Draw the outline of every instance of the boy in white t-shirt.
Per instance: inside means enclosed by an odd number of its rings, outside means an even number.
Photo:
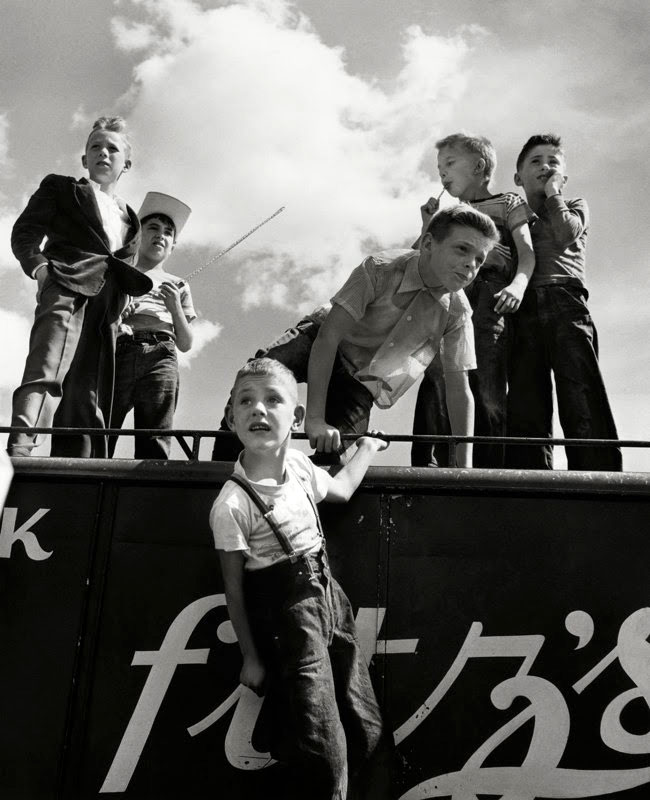
[[[111,423],[111,428],[120,428],[130,409],[134,410],[134,429],[172,429],[179,389],[179,375],[176,349],[185,352],[191,348],[193,339],[191,325],[196,316],[188,283],[165,270],[164,266],[191,211],[184,203],[166,194],[149,191],[138,214],[142,227],[142,240],[138,254],[137,268],[153,281],[153,289],[129,305],[123,313],[116,350],[116,374]],[[158,435],[137,435],[135,439],[135,458],[169,458],[170,437]],[[112,457],[116,444],[116,437],[111,437],[109,452]]]
[[[355,773],[383,748],[382,719],[357,637],[352,609],[343,591],[330,572],[316,504],[324,499],[345,503],[359,485],[375,453],[388,445],[371,435],[360,438],[351,461],[334,476],[313,464],[302,452],[290,448],[291,432],[302,424],[306,409],[298,403],[297,383],[290,370],[272,358],[250,360],[237,374],[226,412],[226,420],[244,445],[232,477],[220,492],[210,512],[210,522],[219,554],[229,614],[243,654],[240,682],[260,694],[265,693],[272,726],[272,755],[290,767],[291,779],[286,791],[311,800],[344,800],[347,790],[348,762]],[[243,481],[273,510],[276,533],[247,491],[234,480]]]

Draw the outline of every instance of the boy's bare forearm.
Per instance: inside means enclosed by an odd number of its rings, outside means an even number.
[[[530,229],[529,224],[523,224],[513,231],[513,238],[517,254],[517,269],[515,279],[523,283],[524,289],[527,285],[534,271],[535,265],[535,258]]]
[[[363,437],[358,440],[356,449],[350,460],[335,476],[331,477],[326,499],[332,502],[347,502],[358,488],[364,477],[377,452],[387,446],[382,440],[369,437]]]
[[[191,349],[193,342],[193,332],[191,326],[184,313],[172,313],[174,329],[176,338],[176,345],[181,352],[186,352]]]
[[[457,436],[472,436],[474,432],[474,400],[469,385],[467,372],[458,372],[445,375],[446,387],[447,407],[452,433]],[[464,468],[472,468],[472,443],[459,443],[456,448],[456,466]]]
[[[240,683],[259,694],[263,694],[266,677],[266,667],[261,660],[252,635],[244,598],[243,579],[243,554],[239,551],[231,552],[219,551],[226,598],[229,615],[238,640],[243,660],[242,668],[240,672]]]
[[[326,398],[333,367],[337,345],[334,341],[324,336],[319,332],[311,350],[308,366],[307,410],[306,415],[308,420],[315,420],[324,421],[325,417]]]
[[[326,401],[335,360],[339,344],[351,330],[355,322],[351,314],[338,303],[333,303],[331,310],[320,328],[311,350],[308,367],[307,411],[305,421],[305,431],[309,438],[311,446],[322,452],[336,452],[340,446],[340,433],[334,426],[328,425],[325,419]]]
[[[237,637],[243,658],[249,657],[258,658],[257,649],[254,642],[246,609],[243,586],[243,565],[238,558],[239,554],[229,553],[221,551],[219,555],[229,616]]]

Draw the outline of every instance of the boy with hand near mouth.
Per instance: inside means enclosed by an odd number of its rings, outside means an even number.
[[[11,456],[30,456],[38,437],[27,429],[36,427],[67,427],[104,428],[109,426],[113,388],[116,334],[120,315],[129,295],[138,297],[152,288],[151,280],[133,267],[140,238],[140,223],[134,211],[115,193],[117,181],[131,166],[131,149],[124,120],[119,117],[102,117],[95,122],[87,141],[82,161],[90,180],[54,175],[46,176],[13,227],[11,242],[13,251],[27,275],[37,280],[37,305],[22,382],[14,393],[11,425],[28,430],[10,435],[7,448]],[[68,435],[53,435],[51,455],[78,457],[107,457],[106,436]]]
[[[451,135],[437,142],[439,175],[444,188],[450,195],[471,205],[492,219],[500,235],[500,240],[490,252],[479,274],[464,290],[473,311],[472,317],[475,339],[477,368],[468,374],[475,405],[474,436],[505,436],[507,412],[507,378],[511,336],[509,315],[518,311],[535,265],[529,222],[533,216],[523,199],[513,192],[494,194],[488,188],[496,166],[496,151],[488,139],[460,134]],[[413,432],[444,435],[451,432],[447,413],[445,385],[439,358],[435,358],[428,368],[419,389],[414,418]],[[475,444],[474,449],[474,467],[504,467],[506,449],[500,444],[485,445]],[[439,445],[432,448],[437,458],[433,459],[430,445],[414,444],[412,448],[412,465],[425,466],[430,462],[442,466],[448,463],[446,448]],[[432,197],[421,209],[424,230],[438,207],[438,200]]]
[[[290,448],[291,433],[300,427],[306,411],[299,403],[295,378],[289,369],[271,358],[252,359],[238,372],[226,411],[227,421],[244,446],[231,479],[224,486],[211,509],[210,522],[219,554],[229,614],[243,655],[240,683],[265,696],[270,710],[272,756],[291,767],[295,797],[317,800],[345,800],[347,789],[348,762],[355,771],[366,765],[383,741],[381,716],[356,634],[353,611],[347,598],[330,571],[316,503],[324,500],[347,502],[359,485],[375,453],[388,445],[372,435],[360,437],[349,463],[333,476],[313,464],[302,452]]]
[[[192,322],[197,318],[188,284],[165,270],[165,263],[173,251],[177,238],[192,212],[188,206],[170,195],[149,191],[139,212],[142,228],[142,239],[138,255],[137,268],[152,280],[154,288],[127,307],[123,314],[117,344],[116,377],[111,427],[120,428],[130,409],[134,410],[134,428],[171,429],[179,391],[179,375],[176,349],[188,352],[193,344]],[[135,439],[135,459],[165,459],[169,457],[170,437],[158,435],[137,435]],[[114,453],[117,437],[111,437],[110,456]]]
[[[585,257],[589,218],[588,204],[581,198],[565,199],[562,194],[567,181],[565,156],[560,138],[552,133],[532,136],[524,146],[517,160],[515,183],[523,188],[529,205],[536,217],[531,227],[536,260],[535,272],[517,318],[513,350],[508,401],[508,435],[523,437],[544,437],[552,435],[553,405],[551,371],[554,379],[561,427],[566,438],[588,438],[617,439],[617,432],[598,362],[598,341],[596,329],[587,305],[588,293],[585,283]],[[566,447],[568,469],[621,471],[623,465],[619,447]],[[552,446],[521,445],[507,448],[507,467],[529,469],[553,469]]]

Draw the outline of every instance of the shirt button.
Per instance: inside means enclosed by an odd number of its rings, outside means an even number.
[[[410,322],[412,319],[412,315],[408,315],[406,318],[406,320]]]
[[[394,342],[390,342],[388,346],[390,347],[394,347]]]

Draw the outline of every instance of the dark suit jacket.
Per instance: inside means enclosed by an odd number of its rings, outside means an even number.
[[[107,270],[112,270],[122,290],[129,295],[140,296],[151,290],[153,285],[150,279],[134,267],[141,234],[139,221],[134,211],[127,205],[131,226],[130,233],[123,247],[112,253],[110,249],[93,189],[87,180],[50,174],[46,176],[13,227],[11,240],[12,250],[26,273],[31,277],[38,265],[48,263],[50,273],[59,284],[70,290],[86,296],[96,296],[105,284]],[[44,236],[48,240],[41,250]]]

